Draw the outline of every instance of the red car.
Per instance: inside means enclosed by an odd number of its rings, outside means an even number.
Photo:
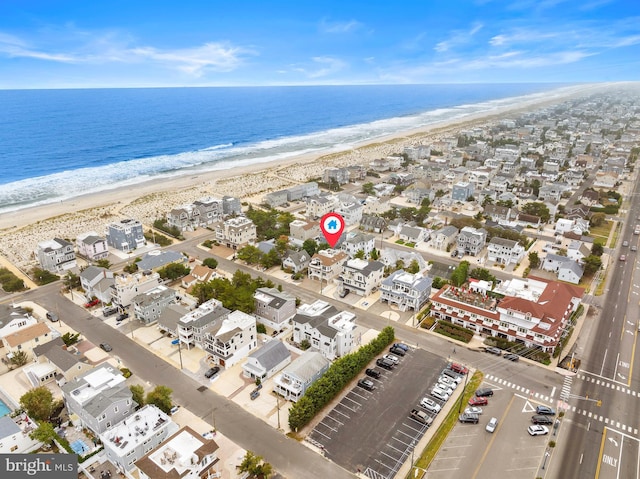
[[[471,406],[485,406],[489,403],[486,397],[477,397],[473,396],[467,403]]]
[[[84,307],[89,308],[90,308],[99,304],[100,302],[100,300],[96,298],[84,304]]]
[[[465,375],[469,372],[468,368],[460,364],[456,363],[450,363],[448,367],[453,371],[457,373]]]

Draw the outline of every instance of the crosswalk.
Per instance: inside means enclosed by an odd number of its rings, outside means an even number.
[[[599,386],[608,388],[624,393],[628,394],[634,397],[640,397],[640,392],[633,390],[618,382],[596,376],[588,375],[581,373],[577,373],[576,377],[587,382],[589,382]]]
[[[517,384],[489,374],[484,377],[484,381],[490,383],[494,383],[507,388],[510,388],[521,393],[522,394],[538,400],[541,402],[550,403],[553,401],[553,395],[547,395],[531,390],[528,388],[521,386]]]
[[[566,414],[570,412],[590,419],[601,422],[611,428],[615,428],[621,431],[637,436],[639,431],[638,426],[631,426],[574,405],[568,404],[571,397],[571,389],[574,376],[565,376],[563,382],[560,392],[557,404],[558,410],[564,410]],[[514,383],[492,375],[486,375],[484,379],[487,383],[501,386],[506,388],[510,388],[522,394],[546,403],[551,404],[554,400],[554,393],[555,389],[548,395],[541,394]],[[640,397],[640,393],[630,389],[616,382],[595,376],[579,373],[574,377],[600,386],[613,389],[630,395],[634,397]]]

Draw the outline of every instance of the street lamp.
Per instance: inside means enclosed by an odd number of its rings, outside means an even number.
[[[547,460],[550,455],[551,454],[547,451],[544,456],[542,467],[543,471],[545,469],[546,463]]]
[[[411,444],[411,470],[413,469],[414,463],[414,458],[415,444],[416,444],[414,439]]]
[[[462,404],[464,397],[464,396],[466,389],[469,373],[468,371],[465,375],[465,380],[461,396],[460,395],[459,409],[458,414],[462,413],[461,412]]]

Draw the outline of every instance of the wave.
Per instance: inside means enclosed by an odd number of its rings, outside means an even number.
[[[416,114],[396,117],[300,135],[269,139],[246,145],[226,143],[177,154],[153,156],[128,160],[96,167],[88,167],[31,178],[0,185],[0,214],[28,207],[68,200],[84,194],[101,192],[125,186],[132,186],[150,179],[228,169],[249,164],[274,162],[302,154],[315,153],[320,154],[349,149],[363,141],[373,141],[383,137],[445,121],[461,119],[470,115],[497,110],[506,106],[550,98],[550,91],[431,110]],[[554,95],[560,96],[567,93],[567,88],[552,91]]]

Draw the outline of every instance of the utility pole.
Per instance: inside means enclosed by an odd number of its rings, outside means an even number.
[[[459,407],[458,414],[460,414],[461,413],[462,405],[463,400],[466,389],[469,373],[468,371],[465,375],[465,380],[462,393],[460,397]]]

